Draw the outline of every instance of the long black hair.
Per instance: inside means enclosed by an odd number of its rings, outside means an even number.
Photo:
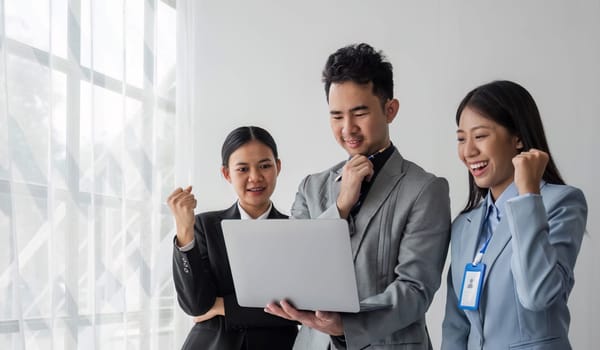
[[[222,161],[222,165],[227,168],[229,160],[232,153],[236,151],[237,149],[251,141],[256,140],[262,143],[271,149],[276,160],[278,159],[277,145],[269,132],[262,128],[257,126],[243,126],[235,129],[229,133],[224,142],[221,149]]]
[[[539,111],[533,98],[525,88],[515,82],[503,80],[505,81],[495,81],[479,86],[468,93],[461,102],[456,113],[456,124],[459,125],[460,118],[463,110],[468,107],[482,115],[506,128],[510,134],[515,135],[521,140],[523,147],[522,151],[527,151],[533,147],[549,154],[549,160],[542,177],[544,181],[554,184],[565,184],[557,168],[550,152]],[[462,212],[466,212],[476,207],[483,198],[487,195],[488,189],[477,186],[471,173],[469,171],[469,197],[466,205]]]

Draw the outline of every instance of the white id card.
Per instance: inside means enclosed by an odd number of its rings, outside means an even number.
[[[466,310],[477,310],[478,308],[485,271],[485,264],[482,263],[475,265],[468,263],[465,267],[459,301],[459,308]]]

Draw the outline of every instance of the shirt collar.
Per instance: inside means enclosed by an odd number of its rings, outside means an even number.
[[[489,212],[491,205],[497,214],[496,220],[497,218],[498,222],[504,215],[505,208],[504,208],[506,201],[519,195],[517,188],[513,181],[502,193],[494,203],[489,189],[486,198],[486,207]]]
[[[243,209],[238,200],[237,204],[240,214],[240,218],[243,220],[252,220],[253,218]],[[272,204],[271,202],[267,210],[256,218],[256,220],[259,220],[266,219],[270,213],[272,208]]]
[[[395,150],[395,146],[390,142],[390,144],[385,150],[380,153],[375,154],[371,160],[373,164],[374,172],[374,174],[378,174],[379,172],[383,167],[394,151]],[[372,176],[371,181],[372,183],[374,176],[376,175]]]

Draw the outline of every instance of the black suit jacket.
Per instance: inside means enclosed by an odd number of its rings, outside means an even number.
[[[262,308],[248,308],[239,306],[235,294],[231,272],[227,256],[221,225],[222,219],[240,219],[240,214],[236,203],[228,209],[221,211],[207,212],[196,215],[194,228],[195,236],[195,245],[193,249],[182,253],[175,244],[173,252],[173,277],[180,307],[189,315],[196,316],[206,313],[214,304],[216,297],[224,297],[225,316],[218,316],[204,322],[195,324],[184,344],[183,349],[231,350],[248,349],[291,349],[297,333],[296,323],[265,313]],[[282,214],[273,207],[267,219],[286,219],[286,215]]]

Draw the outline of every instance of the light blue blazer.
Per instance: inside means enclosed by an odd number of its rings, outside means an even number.
[[[486,207],[481,204],[476,208],[460,215],[453,222],[451,236],[451,265],[448,277],[448,288],[442,345],[442,350],[477,349],[494,350],[498,349],[565,350],[571,349],[568,336],[570,318],[567,301],[574,284],[573,271],[586,226],[587,208],[585,197],[579,189],[569,186],[542,183],[541,195],[515,197],[505,203],[505,215],[498,224],[482,261],[486,267],[479,309],[473,311],[458,309],[458,301],[465,265],[472,262],[478,247],[479,232],[483,223]]]

